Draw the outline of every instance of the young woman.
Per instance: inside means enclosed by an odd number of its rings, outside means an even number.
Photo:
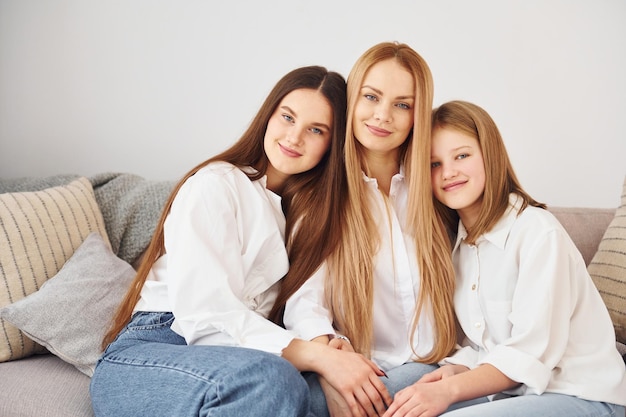
[[[623,416],[626,402],[626,381],[624,364],[616,348],[614,330],[607,310],[587,271],[582,257],[557,219],[522,189],[511,166],[502,138],[494,122],[482,108],[466,102],[454,101],[440,106],[433,114],[432,156],[431,160],[432,184],[440,213],[450,228],[458,229],[452,256],[457,275],[455,298],[456,314],[466,337],[463,347],[443,361],[445,365],[396,395],[385,416],[436,416],[444,412],[452,402],[493,394],[492,401],[447,412],[446,416]]]
[[[322,375],[319,381],[326,397],[326,404],[313,404],[313,408],[318,415],[323,415],[327,404],[331,414],[359,415],[354,409],[351,395],[362,408],[360,412],[383,414],[390,394],[418,380],[425,373],[436,369],[433,365],[451,352],[455,345],[455,322],[452,304],[454,278],[444,227],[435,217],[430,186],[430,115],[432,110],[433,84],[430,70],[423,58],[407,45],[385,42],[372,47],[358,59],[348,77],[348,106],[345,151],[345,181],[330,197],[338,202],[337,213],[329,219],[317,218],[313,223],[303,216],[290,247],[291,265],[271,317],[278,320],[283,316],[285,326],[305,340],[313,340],[354,351],[372,359],[387,374],[385,391],[375,390],[371,383],[381,375],[363,364],[352,365],[348,357],[341,366],[352,366],[352,387],[335,386]],[[318,376],[310,375],[307,379],[313,392],[319,391]],[[349,340],[351,344],[339,341],[337,337]]]
[[[336,177],[345,134],[346,91],[344,77],[321,67],[312,66],[294,70],[283,77],[272,90],[246,132],[231,148],[193,168],[176,186],[169,200],[135,279],[114,319],[114,324],[103,343],[107,347],[90,383],[93,405],[96,416],[241,416],[246,415],[309,416],[309,394],[306,383],[296,368],[280,356],[282,349],[294,341],[293,334],[266,319],[277,293],[280,280],[288,271],[288,257],[284,243],[285,211],[290,224],[289,210],[293,202],[305,202],[310,199],[313,186]],[[302,370],[317,371],[321,364],[303,361]],[[318,353],[320,344],[315,344],[313,351]]]

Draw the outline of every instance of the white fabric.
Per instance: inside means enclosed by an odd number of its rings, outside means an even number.
[[[459,321],[467,337],[464,347],[442,362],[462,364],[471,368],[487,363],[494,366],[510,378],[523,384],[511,392],[519,395],[549,392],[572,395],[591,400],[626,404],[626,384],[624,364],[615,346],[615,336],[608,312],[585,267],[584,260],[563,228],[552,214],[543,209],[528,207],[518,216],[519,201],[511,194],[511,205],[501,220],[473,246],[463,242],[468,233],[461,223],[453,256],[457,277],[455,307]]]
[[[288,271],[288,259],[284,243],[285,220],[281,208],[280,197],[265,188],[265,178],[253,182],[240,170],[226,163],[220,162],[206,166],[185,182],[179,191],[165,223],[165,254],[153,266],[136,309],[140,311],[172,311],[175,317],[172,329],[184,337],[189,345],[232,345],[258,349],[277,354],[293,339],[292,334],[266,319],[278,292],[278,282]]]
[[[365,178],[370,199],[370,206],[377,223],[381,240],[379,250],[374,260],[374,338],[372,348],[372,358],[383,370],[389,370],[411,360],[416,357],[411,348],[410,337],[420,283],[414,242],[410,235],[403,232],[406,228],[407,185],[402,171],[392,178],[388,209],[375,179]],[[309,340],[322,335],[335,335],[330,314],[324,298],[324,279],[328,269],[323,265],[287,302],[284,318],[285,326],[304,339]],[[433,330],[430,318],[432,312],[426,307],[413,339],[415,351],[420,355],[428,353],[433,347]]]

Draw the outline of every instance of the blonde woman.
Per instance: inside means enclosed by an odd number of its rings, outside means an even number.
[[[352,349],[375,362],[388,377],[382,379],[387,389],[375,391],[372,381],[378,381],[380,374],[363,366],[351,368],[349,360],[335,371],[339,373],[350,373],[351,384],[333,386],[322,375],[319,379],[331,415],[374,415],[372,408],[382,415],[391,394],[419,379],[423,374],[436,369],[435,364],[451,352],[456,344],[455,321],[452,302],[454,275],[444,228],[435,215],[430,184],[430,125],[433,95],[433,83],[430,70],[423,58],[407,45],[385,42],[372,47],[357,60],[348,77],[348,103],[345,151],[345,181],[326,197],[338,201],[337,214],[331,218],[310,220],[304,215],[290,243],[291,265],[271,316],[280,321],[282,311],[285,326],[306,340],[315,340],[348,351]],[[309,375],[308,380],[313,393],[318,388],[316,375]],[[315,413],[322,416],[324,405],[313,404]],[[360,406],[355,412],[354,401]]]

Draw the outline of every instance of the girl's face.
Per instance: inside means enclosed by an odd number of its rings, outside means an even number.
[[[267,173],[267,187],[272,190],[277,191],[289,176],[307,171],[315,167],[321,160],[330,145],[333,120],[333,113],[330,104],[320,92],[312,89],[297,89],[286,95],[279,104],[269,119],[264,139],[264,149],[269,161]]]
[[[397,154],[398,149],[407,138],[413,126],[414,119],[415,91],[415,83],[412,75],[393,59],[389,59],[375,64],[370,68],[365,77],[355,104],[352,128],[356,138],[370,153],[387,154],[392,153]]]
[[[473,137],[454,129],[437,127],[433,132],[432,137],[431,164],[431,177],[433,192],[438,201],[450,208],[457,210],[463,224],[467,228],[471,228],[477,220],[485,187],[485,172],[483,156],[478,140]]]

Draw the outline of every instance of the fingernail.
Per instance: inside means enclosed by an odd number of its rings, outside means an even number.
[[[388,376],[384,370],[379,368],[379,369],[382,373],[384,377],[388,378]]]

